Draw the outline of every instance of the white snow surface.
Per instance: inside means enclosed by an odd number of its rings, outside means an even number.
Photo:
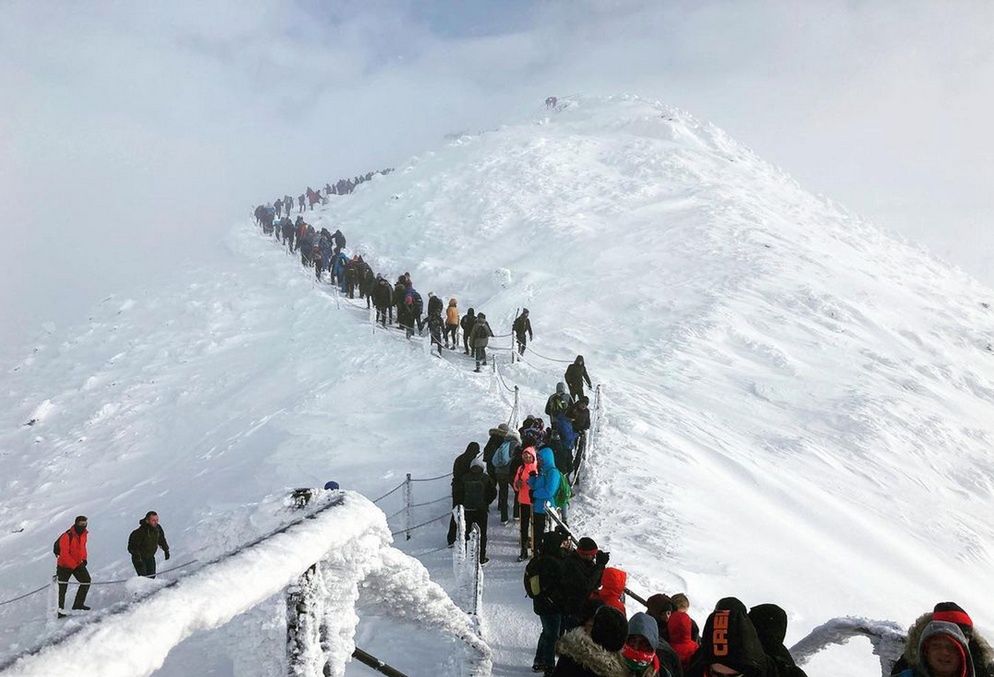
[[[570,515],[579,532],[593,536],[640,593],[687,591],[700,623],[718,598],[736,594],[748,605],[776,601],[789,613],[788,646],[829,619],[851,615],[908,623],[939,600],[957,600],[983,630],[994,628],[994,616],[980,603],[994,594],[991,441],[994,437],[991,290],[914,246],[895,240],[800,186],[713,127],[655,101],[624,97],[568,99],[561,110],[469,137],[414,158],[306,217],[317,227],[342,228],[351,246],[391,279],[408,270],[426,302],[429,291],[485,311],[496,333],[506,333],[518,307],[530,308],[538,354],[564,360],[580,353],[606,396],[602,436]],[[138,290],[105,301],[86,326],[51,333],[7,366],[0,417],[0,601],[43,585],[52,572],[51,542],[81,513],[90,516],[90,569],[95,581],[130,575],[126,536],[148,509],[158,510],[178,563],[261,532],[245,507],[296,486],[320,486],[330,478],[374,498],[396,486],[409,471],[417,478],[445,474],[465,444],[508,416],[511,398],[492,374],[474,374],[460,352],[429,358],[423,342],[372,329],[365,312],[341,300],[244,221],[218,246],[212,267],[180,270],[172,287]],[[495,650],[494,674],[528,674],[539,626],[521,589],[515,526],[499,527],[493,514],[482,630]],[[169,655],[161,674],[271,674],[271,664],[243,658],[261,643],[280,653],[279,606],[260,606],[217,631],[193,637]],[[438,634],[394,620],[383,604],[361,607],[357,644],[416,676],[439,669]],[[527,362],[508,366],[506,350],[495,353],[506,381],[521,388],[523,414],[540,411],[566,365],[526,353]],[[0,607],[0,648],[14,654],[48,631],[41,595]],[[445,544],[442,521],[397,544],[423,559],[434,579],[453,591]],[[809,675],[880,673],[866,643],[817,655],[805,667]],[[443,498],[449,485],[443,481],[415,485],[415,501]],[[95,608],[125,598],[126,591],[107,585],[90,595]],[[446,512],[445,501],[418,509],[417,522]],[[400,491],[380,503],[388,516],[400,507]]]

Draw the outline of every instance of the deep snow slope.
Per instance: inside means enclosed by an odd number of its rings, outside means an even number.
[[[791,614],[788,644],[831,616],[852,613],[906,622],[939,599],[958,599],[983,627],[994,621],[979,603],[994,592],[989,514],[994,468],[988,450],[992,435],[991,292],[958,272],[812,196],[719,131],[666,106],[632,97],[572,100],[542,117],[462,139],[403,164],[307,217],[318,227],[343,228],[350,246],[391,277],[408,270],[425,299],[429,290],[485,311],[496,331],[504,334],[518,306],[531,309],[538,353],[558,359],[584,353],[593,379],[605,385],[604,439],[573,511],[574,522],[598,540],[641,592],[687,590],[699,621],[717,598],[735,593],[749,605],[776,600]],[[265,495],[333,478],[372,497],[391,489],[406,473],[441,475],[470,438],[483,443],[487,429],[507,416],[507,398],[491,375],[474,375],[459,354],[429,359],[420,344],[372,330],[360,310],[337,310],[333,295],[244,223],[218,249],[213,268],[181,271],[174,286],[108,299],[80,331],[51,336],[5,370],[0,430],[0,600],[42,584],[51,567],[51,542],[79,511],[91,516],[91,570],[102,579],[127,574],[126,534],[148,508],[159,510],[178,561],[230,540],[227,525]],[[497,651],[496,674],[527,673],[534,618],[519,595],[512,535],[496,528],[487,627]],[[237,657],[253,638],[234,630],[176,654],[172,673],[188,672],[211,646],[213,675],[255,663]],[[527,363],[501,366],[507,381],[521,386],[525,410],[539,411],[564,365],[530,354]],[[0,647],[31,640],[45,630],[38,598],[0,608]],[[874,659],[825,657],[808,673],[874,674]],[[415,553],[444,545],[440,528],[430,528],[403,547]],[[388,650],[392,639],[367,622],[359,636],[371,648]],[[432,646],[408,641],[409,661],[432,665]],[[445,552],[426,556],[433,574],[445,580]],[[258,616],[238,627],[274,628],[277,620]],[[444,496],[444,484],[425,488],[421,500]],[[96,590],[97,603],[124,593]]]

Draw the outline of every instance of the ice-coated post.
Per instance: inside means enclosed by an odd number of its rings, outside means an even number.
[[[463,505],[458,505],[453,509],[453,513],[456,525],[456,541],[453,547],[453,573],[457,583],[461,585],[465,578],[466,550],[466,534],[464,510]]]
[[[405,520],[405,540],[411,540],[412,511],[413,497],[413,488],[411,474],[407,472],[404,488],[405,512],[404,510]]]
[[[475,621],[478,625],[482,604],[482,566],[480,560],[481,534],[478,525],[474,524],[471,529],[468,545],[468,561],[470,576],[470,609],[469,614],[475,617]]]

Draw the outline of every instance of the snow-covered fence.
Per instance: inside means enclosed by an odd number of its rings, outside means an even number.
[[[414,511],[420,508],[430,506],[450,500],[448,492],[441,497],[417,503],[415,501],[414,484],[418,483],[439,481],[451,477],[452,473],[450,472],[439,476],[423,478],[415,478],[407,472],[405,480],[381,496],[373,500],[373,504],[379,504],[390,496],[402,490],[403,503],[401,507],[387,516],[388,522],[397,517],[403,517],[402,527],[391,532],[391,535],[397,536],[403,534],[406,540],[411,540],[413,531],[434,523],[450,516],[449,511],[414,525]]]
[[[358,618],[355,608],[361,582],[364,597],[389,601],[389,614],[433,627],[461,641],[466,648],[468,668],[462,674],[490,675],[491,650],[475,631],[473,622],[428,575],[421,563],[389,546],[391,538],[383,513],[358,493],[316,491],[311,510],[281,527],[215,559],[195,571],[156,590],[137,602],[121,604],[102,612],[96,612],[56,636],[0,665],[2,677],[17,677],[62,674],[98,674],[106,677],[147,675],[161,667],[171,649],[195,633],[217,628],[291,586],[303,602],[291,611],[298,629],[290,674],[344,674],[344,668],[355,649],[353,639]],[[135,644],[134,637],[155,637],[155,641]]]
[[[483,601],[483,575],[482,564],[480,560],[482,535],[479,528],[475,523],[467,536],[463,505],[453,508],[453,514],[456,521],[456,541],[453,547],[452,561],[454,576],[466,605],[467,611],[474,620],[474,626],[479,633]]]
[[[844,617],[833,619],[815,628],[804,638],[795,644],[790,650],[791,655],[799,665],[803,665],[815,655],[830,645],[840,645],[857,636],[867,637],[872,645],[873,654],[879,657],[882,677],[888,677],[894,664],[900,657],[904,650],[907,639],[906,631],[893,621],[879,621],[856,617]]]

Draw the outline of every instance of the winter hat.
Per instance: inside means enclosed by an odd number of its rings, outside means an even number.
[[[942,621],[954,623],[962,628],[973,628],[972,618],[957,604],[953,602],[943,602],[935,605],[933,615],[933,621]]]
[[[639,635],[646,638],[653,650],[659,647],[659,638],[658,625],[655,619],[648,614],[643,612],[638,612],[632,616],[628,623],[628,636]]]
[[[619,611],[610,607],[602,606],[594,614],[590,636],[593,641],[608,651],[617,652],[623,647],[628,635],[628,624],[623,614]]]
[[[676,611],[671,599],[668,595],[658,593],[651,596],[647,599],[647,613],[658,621],[664,617],[665,613]]]
[[[521,314],[524,315],[528,315],[529,312],[527,308],[523,308]]]
[[[339,490],[340,487],[338,482],[333,481],[329,481],[325,483],[324,488],[326,490]]]
[[[487,470],[486,469],[486,464],[480,456],[475,456],[471,462],[470,467],[471,469],[478,468],[483,471]]]
[[[450,298],[448,304],[448,306],[453,307],[457,306],[457,299],[455,298]]]
[[[726,610],[738,612],[744,615],[747,615],[747,611],[746,607],[738,598],[732,597],[721,598],[716,604],[715,607],[715,611]]]
[[[477,315],[478,319],[482,319],[484,320],[486,319],[486,315],[482,312]]]
[[[509,428],[508,424],[504,423],[502,423],[497,426],[497,430],[498,430],[506,434],[507,433]]]
[[[592,538],[586,537],[582,537],[578,542],[576,550],[578,554],[585,555],[596,555],[598,548],[597,544]]]

